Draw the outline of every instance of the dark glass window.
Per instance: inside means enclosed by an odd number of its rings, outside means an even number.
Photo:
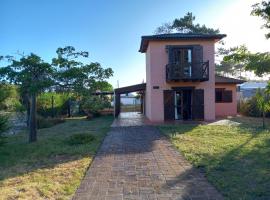
[[[214,101],[218,102],[222,102],[222,90],[216,90],[215,93],[215,98],[216,100]]]
[[[232,101],[232,91],[230,90],[225,90],[225,88],[216,88],[215,91],[215,102],[218,103],[231,103]]]

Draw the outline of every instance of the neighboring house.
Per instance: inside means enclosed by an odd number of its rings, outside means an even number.
[[[239,99],[246,99],[250,98],[255,95],[258,88],[265,89],[266,85],[267,87],[267,82],[246,82],[242,84],[239,87],[239,93],[240,91]]]
[[[146,54],[146,84],[142,84],[121,88],[115,90],[116,98],[115,113],[116,117],[120,112],[119,104],[120,100],[120,95],[125,92],[142,91],[143,112],[150,121],[179,120],[215,120],[216,116],[237,115],[236,87],[244,81],[215,75],[215,63],[214,59],[215,55],[215,43],[226,36],[222,34],[189,34],[174,33],[170,34],[166,34],[147,36],[142,36],[139,52]]]

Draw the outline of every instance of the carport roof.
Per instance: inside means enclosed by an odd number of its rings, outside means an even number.
[[[115,89],[115,91],[114,89],[115,93],[122,94],[133,92],[140,91],[145,91],[146,89],[146,83],[141,83],[143,84],[138,84],[125,87]]]

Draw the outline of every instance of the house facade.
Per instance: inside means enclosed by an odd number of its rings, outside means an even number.
[[[227,36],[222,34],[184,34],[175,33],[171,34],[167,34],[147,36],[142,36],[139,52],[145,53],[146,59],[146,86],[144,98],[144,113],[150,121],[179,120],[204,120],[209,121],[214,120],[218,117],[237,114],[236,85],[243,82],[240,80],[216,76],[215,73],[215,43]]]

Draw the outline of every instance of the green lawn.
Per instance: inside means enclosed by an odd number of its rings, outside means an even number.
[[[108,116],[87,120],[84,118],[77,118],[67,119],[66,122],[47,129],[42,129],[38,131],[38,142],[30,144],[27,141],[27,135],[26,131],[14,136],[8,136],[6,145],[0,147],[0,199],[70,199],[74,193],[91,162],[94,155],[106,134],[113,119],[113,117]],[[68,139],[75,134],[91,134],[95,136],[95,140],[87,144],[83,144],[71,145]]]
[[[223,125],[194,125],[188,124],[171,126],[169,125],[159,126],[159,128],[164,134],[168,136],[177,149],[195,166],[201,169],[206,175],[209,181],[228,199],[236,200],[241,199],[249,200],[260,199],[270,199],[270,129],[264,130],[260,128],[261,124],[261,120],[254,118],[243,118],[232,118],[233,121],[241,122],[241,125],[236,127]],[[269,119],[268,124],[270,125]]]

